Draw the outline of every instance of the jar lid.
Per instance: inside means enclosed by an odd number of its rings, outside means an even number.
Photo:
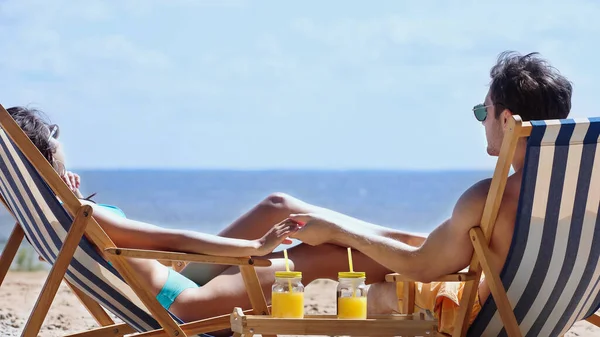
[[[276,272],[275,273],[275,277],[280,278],[300,278],[302,277],[302,273],[301,272],[293,271],[288,272],[284,271],[278,271]]]
[[[366,277],[366,273],[364,272],[339,272],[338,275],[339,278],[364,278]]]

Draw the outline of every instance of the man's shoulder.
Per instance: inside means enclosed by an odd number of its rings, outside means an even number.
[[[466,203],[472,206],[481,204],[482,208],[487,198],[490,188],[492,180],[491,178],[487,178],[477,182],[471,186],[463,193],[459,199],[458,203]]]
[[[486,201],[490,189],[492,178],[481,180],[474,184],[465,191],[458,200],[454,208],[452,216],[452,220],[460,226],[464,226],[469,228],[477,225],[481,219]]]

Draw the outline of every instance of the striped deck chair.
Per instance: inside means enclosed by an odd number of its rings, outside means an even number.
[[[85,332],[76,334],[76,336],[120,336],[137,332],[136,336],[190,336],[229,328],[229,314],[200,321],[185,323],[164,309],[150,291],[145,280],[137,275],[130,267],[125,257],[133,257],[177,261],[239,265],[255,314],[268,314],[269,310],[259,283],[254,266],[269,266],[271,261],[246,258],[232,258],[180,253],[124,249],[117,248],[95,220],[90,206],[82,205],[4,108],[0,104],[0,199],[16,219],[17,223],[0,258],[0,285],[4,278],[24,236],[41,257],[53,266],[21,335],[31,337],[37,336],[61,281],[64,279],[101,327]],[[102,307],[111,312],[125,323],[116,324]]]
[[[444,276],[439,281],[466,281],[465,290],[460,303],[460,311],[455,323],[454,336],[562,336],[575,322],[585,319],[600,327],[600,317],[594,314],[600,309],[600,221],[598,214],[600,203],[600,148],[598,144],[600,132],[600,118],[555,120],[523,122],[515,115],[509,133],[505,136],[485,207],[480,227],[473,228],[470,233],[474,247],[474,255],[468,271]],[[525,163],[515,230],[508,257],[500,274],[494,273],[490,265],[488,244],[495,222],[518,139],[528,137]],[[398,293],[398,297],[403,299],[400,312],[411,315],[414,305],[414,283],[403,275],[391,274],[385,278],[390,282],[404,283],[402,289],[407,292]],[[482,269],[493,293],[487,300],[471,326],[467,327]]]

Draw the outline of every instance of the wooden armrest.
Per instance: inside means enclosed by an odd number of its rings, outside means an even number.
[[[173,252],[150,250],[135,249],[113,248],[106,248],[105,252],[112,255],[140,258],[160,260],[182,261],[204,263],[209,264],[232,265],[251,265],[261,267],[266,267],[271,266],[271,261],[267,260],[249,258],[235,257],[226,257],[198,254],[194,254],[177,252]]]
[[[475,280],[476,274],[468,272],[461,272],[457,273],[444,275],[432,281],[439,282],[457,282],[464,281]],[[415,280],[403,275],[395,273],[387,274],[385,278],[386,282],[415,282]]]
[[[596,313],[585,319],[588,321],[588,322],[593,324],[598,327],[600,327],[600,312],[596,312]]]

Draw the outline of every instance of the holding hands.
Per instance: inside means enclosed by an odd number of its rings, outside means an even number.
[[[292,215],[285,221],[296,223],[301,226],[299,230],[292,234],[292,237],[312,246],[316,246],[328,242],[332,241],[336,234],[340,231],[340,227],[333,218],[326,216],[312,213],[310,214],[296,214]]]
[[[294,238],[312,246],[318,245],[332,241],[335,236],[341,230],[340,226],[336,224],[332,218],[326,216],[314,214],[293,214],[270,229],[262,238],[258,240],[258,255],[263,256],[270,253],[281,244],[292,244],[290,238]]]
[[[262,238],[258,239],[258,251],[257,255],[263,256],[270,253],[281,244],[291,244],[292,242],[289,238],[292,234],[299,230],[300,227],[297,223],[285,220],[272,227]]]

